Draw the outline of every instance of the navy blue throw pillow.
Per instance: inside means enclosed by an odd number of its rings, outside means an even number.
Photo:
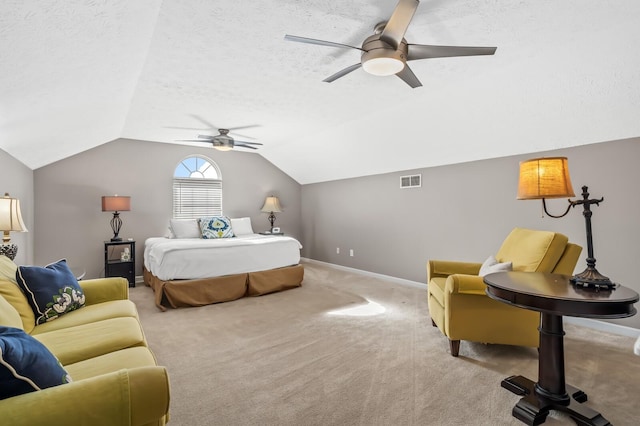
[[[0,326],[0,400],[18,395],[71,382],[71,378],[55,356],[40,342],[22,330],[17,328]]]
[[[36,318],[36,324],[41,324],[53,320],[66,313],[84,306],[85,302],[85,296],[74,275],[66,264],[67,260],[63,259],[44,267],[32,266],[19,266],[16,275],[17,282],[25,294]]]

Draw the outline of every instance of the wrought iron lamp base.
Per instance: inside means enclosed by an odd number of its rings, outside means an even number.
[[[570,280],[571,283],[577,286],[587,287],[597,289],[601,289],[610,290],[615,288],[618,284],[613,283],[609,278],[599,273],[595,267],[596,266],[588,266],[584,271],[580,273],[573,276]]]

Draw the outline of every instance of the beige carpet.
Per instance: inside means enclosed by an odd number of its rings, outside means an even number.
[[[162,313],[154,306],[152,290],[142,285],[132,289],[130,297],[137,304],[148,341],[160,364],[167,366],[171,381],[171,425],[515,425],[522,424],[511,416],[511,410],[519,397],[500,387],[500,381],[509,375],[520,374],[536,379],[537,375],[537,353],[536,349],[462,342],[459,359],[449,356],[447,340],[430,323],[426,301],[426,290],[342,271],[323,265],[307,262],[303,286],[286,292],[203,307],[172,310]],[[640,424],[640,357],[633,355],[633,339],[566,324],[565,351],[568,383],[583,389],[589,396],[588,404],[617,426]],[[545,425],[574,424],[567,416],[552,412]]]

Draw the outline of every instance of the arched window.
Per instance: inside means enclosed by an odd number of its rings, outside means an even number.
[[[205,216],[222,215],[222,180],[220,170],[213,161],[203,156],[196,155],[185,158],[176,167],[173,178],[173,218],[180,219],[198,218]]]

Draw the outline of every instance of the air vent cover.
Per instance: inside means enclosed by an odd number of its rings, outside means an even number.
[[[421,187],[421,174],[417,174],[415,175],[401,176],[400,179],[400,188],[412,188]]]

